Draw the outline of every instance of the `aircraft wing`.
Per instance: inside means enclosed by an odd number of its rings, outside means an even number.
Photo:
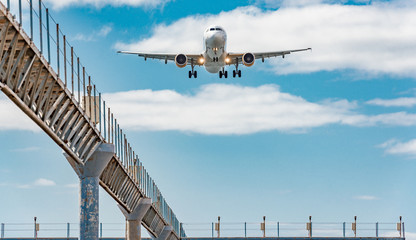
[[[127,54],[139,55],[137,56],[142,57],[146,60],[149,58],[150,59],[156,59],[165,61],[165,65],[168,61],[175,61],[175,57],[179,54],[165,53],[146,53],[140,52],[122,51],[118,51],[118,53]],[[197,60],[203,55],[199,54],[184,54],[187,56],[188,60],[188,64],[199,65],[203,65],[203,62],[202,64]]]
[[[284,56],[290,54],[294,52],[298,52],[302,51],[313,50],[310,48],[306,48],[304,49],[300,49],[290,50],[271,52],[253,52],[255,59],[262,59],[263,62],[265,58],[268,58],[282,56],[284,59]],[[233,65],[237,63],[242,63],[242,58],[245,53],[229,53],[228,56],[230,59],[230,63],[229,61],[228,65]]]

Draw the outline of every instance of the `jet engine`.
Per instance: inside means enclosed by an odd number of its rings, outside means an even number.
[[[175,61],[176,65],[180,68],[182,68],[186,66],[188,61],[187,56],[184,54],[178,54],[177,56],[176,54]]]
[[[255,61],[255,57],[254,54],[250,53],[245,53],[242,58],[242,61],[245,66],[249,67],[253,65]]]

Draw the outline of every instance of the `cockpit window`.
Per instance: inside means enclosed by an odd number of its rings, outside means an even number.
[[[210,28],[210,31],[215,31],[215,28]]]
[[[216,30],[220,31],[224,31],[220,28],[216,28]]]

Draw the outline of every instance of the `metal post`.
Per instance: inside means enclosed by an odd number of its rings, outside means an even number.
[[[71,45],[71,73],[72,89],[72,96],[74,96],[74,68],[73,64],[74,66],[73,56],[74,50],[73,52],[73,48]]]
[[[263,216],[263,226],[262,224],[263,235],[264,239],[266,236],[266,228],[265,221],[266,217],[264,216]]]
[[[5,224],[3,223],[1,223],[1,237],[3,240],[4,236],[5,228]]]
[[[78,56],[77,59],[77,72],[78,88],[78,103],[82,102],[81,101],[80,96],[81,93],[80,92],[80,61]]]
[[[10,8],[10,0],[7,0],[7,9],[9,12]]]
[[[245,221],[244,226],[245,239],[247,236],[247,226],[245,225],[247,225]]]
[[[42,28],[42,0],[39,0],[39,26],[40,42],[40,49],[41,53],[43,53],[43,49]]]
[[[311,218],[313,217],[309,216],[309,237],[312,238],[312,225]]]
[[[64,49],[63,47],[64,53],[64,75],[65,83],[65,87],[67,87],[67,66],[66,51],[66,37],[67,36],[63,35],[63,39]]]
[[[67,223],[67,237],[69,240],[70,236],[70,223]]]
[[[101,135],[102,131],[102,125],[101,121],[102,123],[101,114],[101,107],[102,109],[101,102],[101,93],[99,93],[99,130]]]
[[[403,232],[402,225],[402,216],[399,217],[400,224],[399,222],[400,230],[400,237],[402,237],[402,230]]]
[[[404,240],[405,238],[405,226],[403,221],[402,223],[402,236]]]
[[[57,52],[57,69],[58,79],[60,76],[60,59],[59,55],[60,57],[59,50],[60,52],[59,45],[59,24],[56,24],[56,31],[57,35],[56,36]]]
[[[281,223],[277,222],[277,237],[280,237],[280,224]]]
[[[34,238],[37,239],[37,217],[34,217]]]
[[[84,101],[83,107],[85,113],[86,111],[86,103],[85,98],[86,94],[85,81],[85,67],[83,67],[83,96],[84,98],[83,103]]]
[[[354,223],[352,225],[352,229],[354,232],[354,237],[356,237],[356,231],[357,233],[356,229],[357,231],[356,226],[357,216],[354,216]]]
[[[106,113],[105,109],[106,111],[105,101],[103,101],[103,126],[104,138],[105,140],[107,136],[105,135],[107,135],[106,132],[107,134],[106,127]]]
[[[114,124],[115,128],[114,132],[115,134],[115,153],[117,157],[118,155],[117,156],[118,152],[118,136],[117,123],[117,119],[114,120],[115,126]]]
[[[217,235],[219,239],[220,237],[220,216],[218,216],[218,222]]]
[[[114,120],[113,113],[111,113],[111,143],[114,143]],[[110,114],[110,110],[109,108],[109,112]]]
[[[21,27],[22,25],[22,5],[21,0],[19,0],[19,19],[20,23],[19,21]]]
[[[212,238],[214,238],[214,223],[212,221],[212,227],[211,225],[212,229]]]
[[[88,111],[86,112],[89,112],[89,118],[91,122],[92,119],[92,114],[91,93],[92,88],[91,85],[91,76],[88,76],[88,84],[87,88],[88,100]]]
[[[376,236],[378,239],[378,222],[376,222]]]
[[[30,29],[31,37],[31,41],[33,41],[33,0],[31,0],[29,1],[30,9]]]
[[[343,222],[343,235],[344,239],[346,235],[346,224],[347,223]]]
[[[47,7],[46,9],[46,19],[47,35],[47,40],[48,56],[48,63],[51,63],[50,58],[50,38],[49,23],[49,11]]]
[[[97,121],[97,114],[96,107],[97,109],[96,96],[96,86],[95,84],[93,85],[94,89],[94,121],[93,121],[95,126],[93,127],[96,127]]]
[[[102,238],[102,237],[103,223],[100,223],[100,238]]]

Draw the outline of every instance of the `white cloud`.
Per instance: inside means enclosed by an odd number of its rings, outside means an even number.
[[[97,41],[98,38],[102,37],[106,37],[112,30],[113,29],[112,24],[102,26],[98,31],[93,31],[92,33],[88,34],[84,34],[80,33],[76,34],[74,38],[72,39],[75,41],[87,41],[85,42]]]
[[[374,196],[368,195],[362,195],[358,196],[355,196],[354,199],[361,200],[370,201],[374,200],[378,200],[378,198]]]
[[[40,128],[27,116],[18,108],[14,104],[11,100],[7,99],[4,94],[0,94],[0,116],[8,116],[6,117],[0,117],[0,130],[11,130],[9,129],[17,130],[21,130],[40,131]]]
[[[384,148],[386,153],[390,154],[399,155],[406,155],[412,157],[416,157],[416,139],[413,139],[407,142],[401,142],[395,139],[392,139],[378,146]]]
[[[308,129],[333,124],[338,124],[363,127],[381,125],[404,126],[416,126],[416,115],[403,112],[383,114],[368,116],[356,112],[357,103],[344,100],[327,100],[315,103],[279,90],[278,85],[264,85],[257,87],[245,87],[236,85],[216,84],[202,86],[192,94],[183,94],[170,90],[155,91],[151,90],[142,90],[105,94],[104,98],[108,99],[114,112],[122,126],[137,130],[147,130],[156,131],[173,130],[206,134],[217,134],[221,135],[236,134],[248,134],[265,131],[302,132]]]
[[[32,185],[37,186],[54,186],[57,184],[54,181],[42,178],[38,179],[34,182],[34,184]]]
[[[156,7],[164,4],[170,1],[171,0],[43,0],[49,4],[52,4],[53,7],[58,9],[71,6],[93,6],[99,8],[103,7],[108,5],[117,7],[122,6],[145,7]]]
[[[37,151],[41,148],[37,147],[28,147],[24,148],[18,148],[10,150],[12,152],[30,152]]]
[[[212,24],[222,25],[228,32],[228,48],[229,52],[268,51],[313,47],[313,52],[305,52],[292,54],[283,59],[279,58],[270,60],[271,69],[278,74],[302,73],[351,69],[368,74],[390,74],[396,76],[405,76],[416,77],[416,32],[413,28],[416,24],[416,1],[412,0],[407,2],[397,1],[358,6],[333,4],[317,4],[300,7],[289,7],[265,11],[253,6],[247,7],[241,7],[229,12],[222,12],[216,16],[211,14],[188,16],[168,25],[160,24],[155,26],[150,37],[126,43],[118,42],[114,47],[119,50],[129,50],[153,52],[181,52],[185,53],[202,51],[202,34],[206,27]]]
[[[412,106],[416,105],[416,98],[406,97],[401,97],[403,98],[391,99],[383,99],[377,98],[366,102],[367,104],[380,106],[387,107],[414,107]]]

